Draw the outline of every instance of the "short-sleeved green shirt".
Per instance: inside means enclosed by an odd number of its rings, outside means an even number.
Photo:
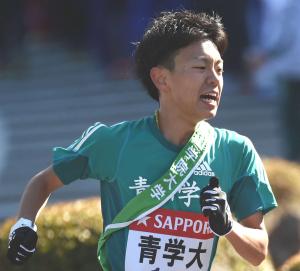
[[[210,270],[215,253],[218,239],[211,231],[207,219],[201,213],[199,201],[199,193],[202,187],[208,184],[210,177],[215,176],[219,177],[221,189],[226,192],[231,210],[239,221],[257,212],[267,213],[277,205],[261,161],[250,140],[246,137],[232,131],[215,128],[214,133],[215,140],[203,161],[194,172],[191,177],[174,197],[162,207],[150,215],[113,234],[106,244],[106,251],[112,270],[161,270]],[[80,138],[67,148],[54,147],[54,154],[53,169],[64,184],[68,184],[78,179],[94,178],[99,180],[101,187],[100,192],[104,227],[111,223],[113,219],[128,201],[144,190],[161,176],[169,167],[180,151],[181,147],[172,144],[165,139],[156,125],[154,115],[139,120],[124,122],[109,126],[98,123],[86,130]]]

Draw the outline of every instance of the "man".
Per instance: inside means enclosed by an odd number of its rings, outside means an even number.
[[[215,117],[219,105],[223,86],[223,61],[221,57],[227,45],[227,37],[219,17],[185,11],[163,13],[154,20],[137,46],[135,55],[137,74],[152,97],[159,102],[159,109],[155,114],[136,121],[124,122],[111,126],[98,123],[86,130],[82,136],[67,148],[54,148],[54,164],[36,175],[29,183],[23,195],[18,220],[11,230],[8,256],[14,263],[23,263],[34,251],[37,237],[34,222],[38,211],[51,193],[60,187],[77,179],[96,178],[101,182],[101,201],[105,231],[99,240],[98,257],[104,270],[210,270],[215,253],[219,236],[225,236],[241,256],[254,265],[259,265],[267,255],[268,237],[262,216],[277,205],[261,161],[249,139],[234,132],[211,127],[205,120]],[[232,218],[230,208],[238,220]]]

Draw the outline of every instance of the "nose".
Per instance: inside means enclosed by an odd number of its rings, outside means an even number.
[[[215,86],[217,86],[219,83],[221,79],[222,81],[222,74],[220,75],[213,69],[209,71],[207,76],[207,80],[208,84]]]

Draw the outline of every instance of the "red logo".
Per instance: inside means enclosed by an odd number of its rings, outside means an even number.
[[[214,237],[214,235],[209,226],[208,218],[207,218],[201,214],[191,212],[170,210],[168,209],[159,209],[154,212],[138,221],[132,223],[129,227],[130,230],[132,230],[170,235],[184,237],[200,239],[210,239]]]

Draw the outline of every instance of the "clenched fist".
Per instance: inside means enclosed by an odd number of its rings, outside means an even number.
[[[30,220],[24,218],[20,218],[17,222],[11,229],[9,236],[8,249],[7,256],[10,261],[15,264],[20,265],[24,263],[28,258],[32,256],[36,249],[35,249],[38,237],[36,232],[37,228]]]
[[[219,182],[216,177],[212,177],[208,185],[203,188],[200,193],[200,201],[201,209],[204,215],[209,218],[209,224],[211,229],[216,235],[221,236],[228,234],[232,228],[232,217],[230,209],[227,201],[225,192],[223,192],[219,186]]]

